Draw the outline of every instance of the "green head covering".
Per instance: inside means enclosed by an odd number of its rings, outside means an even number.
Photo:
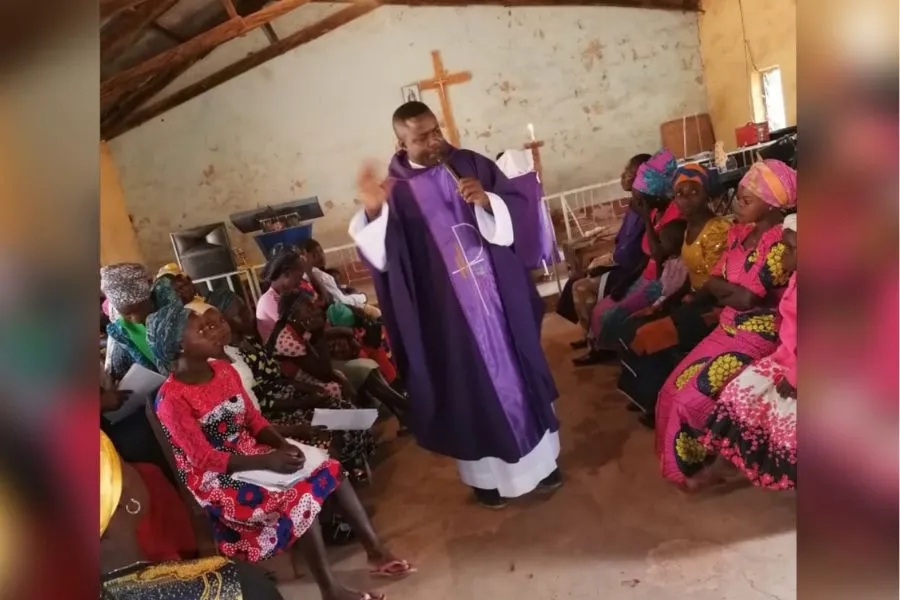
[[[326,316],[329,323],[334,326],[341,327],[353,327],[356,321],[354,312],[346,305],[338,303],[333,303],[327,308]]]

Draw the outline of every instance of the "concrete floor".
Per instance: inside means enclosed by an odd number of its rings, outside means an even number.
[[[561,395],[556,407],[562,422],[560,462],[567,484],[550,498],[523,498],[494,513],[476,506],[457,477],[453,461],[424,452],[410,440],[387,436],[387,458],[375,469],[375,484],[361,492],[376,526],[394,552],[416,563],[420,572],[402,581],[388,582],[367,580],[364,556],[356,547],[332,550],[333,565],[340,578],[359,589],[384,590],[392,600],[554,600],[558,599],[649,600],[753,600],[767,598],[787,600],[796,596],[795,493],[771,493],[747,487],[688,497],[661,479],[653,450],[653,433],[640,427],[615,390],[616,368],[609,366],[574,370],[568,342],[578,337],[578,329],[555,315],[548,315],[544,327],[544,346]],[[308,576],[280,587],[287,600],[319,598]]]

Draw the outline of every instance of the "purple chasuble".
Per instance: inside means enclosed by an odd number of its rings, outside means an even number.
[[[412,428],[421,447],[468,462],[492,456],[513,464],[531,451],[548,431],[557,431],[558,424],[551,404],[558,395],[540,344],[540,327],[544,307],[526,270],[512,249],[487,243],[479,231],[473,207],[463,201],[452,178],[443,167],[412,169],[402,151],[395,156],[389,171],[395,183],[391,193],[386,242],[387,272],[371,269],[394,354],[412,400]],[[478,177],[485,190],[501,196],[513,216],[514,231],[517,236],[515,214],[527,208],[527,201],[488,158],[466,150],[453,150],[448,160],[461,177]]]

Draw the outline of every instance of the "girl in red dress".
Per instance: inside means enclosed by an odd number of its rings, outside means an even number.
[[[175,455],[178,476],[209,515],[220,551],[226,556],[252,562],[265,560],[294,547],[306,559],[325,600],[360,600],[381,597],[352,591],[335,582],[328,565],[317,517],[326,498],[332,495],[364,546],[374,575],[404,576],[414,570],[408,562],[394,558],[377,536],[351,485],[344,481],[339,462],[329,459],[304,480],[285,490],[274,490],[240,481],[232,476],[239,471],[261,470],[289,473],[300,470],[306,462],[302,452],[279,435],[252,404],[236,372],[227,361],[207,361],[212,357],[221,355],[228,336],[217,313],[196,314],[179,305],[163,307],[148,320],[148,341],[161,364],[169,365],[170,376],[159,392],[156,408],[161,423]]]

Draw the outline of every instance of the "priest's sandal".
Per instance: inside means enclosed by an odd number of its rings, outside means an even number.
[[[560,488],[563,484],[563,482],[560,470],[557,468],[537,485],[536,491],[546,493],[552,492]]]

